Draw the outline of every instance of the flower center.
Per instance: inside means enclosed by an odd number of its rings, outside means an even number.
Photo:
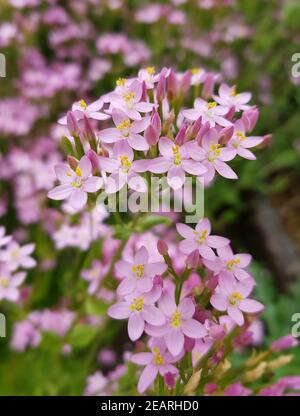
[[[9,282],[8,278],[4,277],[5,276],[0,276],[0,286],[4,288],[7,288],[9,286]]]
[[[201,69],[197,68],[192,68],[191,71],[192,74],[195,75],[199,74],[201,71]]]
[[[174,157],[174,164],[178,166],[182,163],[181,162],[180,147],[178,145],[174,145],[172,148],[172,150]]]
[[[134,99],[135,97],[135,93],[133,92],[128,92],[130,93],[125,93],[123,96],[124,101],[127,103],[128,103]]]
[[[246,139],[245,133],[244,135],[241,131],[238,131],[237,130],[236,135],[241,141]]]
[[[147,66],[146,71],[148,74],[149,75],[153,75],[155,72],[155,67],[153,66],[149,67],[148,68]]]
[[[217,105],[218,104],[214,101],[210,102],[208,102],[207,105],[207,107],[209,110],[215,108]]]
[[[117,129],[121,131],[124,137],[128,137],[129,135],[129,130],[131,126],[131,124],[130,120],[126,119],[124,119],[117,127]]]
[[[159,366],[164,364],[164,359],[160,353],[159,349],[158,347],[154,347],[153,349],[154,357],[154,364],[157,366]]]
[[[137,264],[139,265],[134,265],[132,268],[133,273],[135,273],[136,277],[139,278],[143,277],[144,273],[144,265],[142,264]]]
[[[219,144],[212,143],[210,147],[210,153],[208,159],[211,163],[212,162],[214,161],[216,157],[219,157],[221,153],[220,150],[221,145]]]
[[[171,325],[175,328],[177,328],[181,326],[181,312],[180,314],[179,310],[176,310],[173,314],[171,320]]]
[[[131,163],[128,157],[128,156],[123,155],[125,156],[120,156],[120,160],[122,169],[124,173],[128,173],[130,169],[131,165]]]
[[[139,312],[143,309],[144,305],[144,297],[139,297],[141,298],[134,298],[130,306],[130,310],[134,311],[138,311]]]
[[[82,170],[77,166],[75,171],[77,176],[82,177]]]
[[[126,83],[126,79],[124,78],[120,78],[116,81],[116,85],[122,87],[124,87]]]
[[[88,109],[87,108],[87,102],[86,104],[85,100],[81,99],[79,102],[80,107],[84,110]]]
[[[235,305],[240,301],[244,299],[242,295],[238,292],[234,292],[234,294],[233,292],[229,298],[229,303],[234,306]]]
[[[238,258],[236,259],[234,259],[227,261],[226,266],[228,270],[232,271],[236,265],[240,264],[240,259]]]
[[[196,231],[194,231],[194,233],[197,237],[197,242],[200,244],[202,244],[206,239],[208,235],[208,234],[207,230],[202,230],[200,233]]]
[[[231,91],[230,94],[231,97],[233,97],[237,96],[236,87],[234,86]]]

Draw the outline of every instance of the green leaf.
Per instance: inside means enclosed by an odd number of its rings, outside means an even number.
[[[96,336],[99,332],[99,328],[94,327],[87,325],[82,324],[78,324],[72,329],[70,335],[69,333],[68,342],[76,349],[83,349],[90,345],[92,343]]]

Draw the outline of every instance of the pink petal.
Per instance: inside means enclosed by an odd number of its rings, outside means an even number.
[[[180,251],[181,251],[186,254],[190,254],[190,253],[198,248],[198,244],[193,240],[184,240],[179,243],[179,247]]]
[[[147,182],[144,178],[137,174],[131,174],[128,179],[128,184],[129,188],[137,192],[143,193],[147,192],[148,188],[148,186]]]
[[[117,160],[108,158],[106,157],[99,156],[99,162],[101,170],[111,173],[115,171],[119,168],[119,164]]]
[[[164,293],[161,297],[158,302],[159,307],[166,316],[171,317],[171,316],[176,310],[176,304],[174,298],[169,295],[170,294]]]
[[[145,278],[138,279],[137,282],[137,287],[138,291],[143,292],[144,294],[144,292],[148,293],[153,287],[153,282],[152,278],[148,277],[143,277]]]
[[[75,172],[67,165],[63,163],[59,163],[61,164],[58,164],[54,167],[55,173],[58,179],[61,183],[66,184],[72,182]]]
[[[175,190],[181,188],[183,185],[185,181],[185,173],[182,167],[178,166],[172,166],[169,170],[167,176],[167,181],[170,187]]]
[[[65,199],[69,197],[72,191],[72,186],[70,185],[59,185],[48,192],[48,194],[47,194],[50,199],[57,200],[61,200]]]
[[[132,161],[134,157],[134,154],[132,148],[131,148],[126,140],[119,140],[114,146],[113,150],[113,154],[115,159],[119,160],[121,156],[127,156],[130,162],[131,161]]]
[[[227,309],[227,305],[228,305],[227,299],[224,295],[216,293],[214,293],[211,298],[210,301],[211,305],[217,310],[220,311],[224,311]]]
[[[111,317],[118,320],[122,319],[126,319],[130,316],[131,312],[130,307],[130,303],[128,302],[119,302],[109,307],[107,314]]]
[[[244,323],[244,317],[242,313],[238,307],[230,305],[227,310],[228,314],[237,324],[237,325],[242,326]]]
[[[122,136],[119,130],[115,128],[107,128],[109,129],[104,129],[99,132],[98,136],[100,140],[101,141],[105,143],[114,143],[118,141],[118,140],[122,138]]]
[[[131,134],[128,139],[128,142],[131,147],[136,150],[141,151],[146,151],[149,149],[149,145],[144,137],[138,134]]]
[[[171,164],[171,162],[165,158],[163,157],[156,157],[158,158],[151,159],[149,160],[147,165],[148,169],[150,172],[159,174],[160,173],[165,173],[169,168]]]
[[[204,218],[198,222],[195,229],[196,229],[197,232],[202,232],[200,231],[206,230],[209,235],[211,231],[211,226],[210,221],[206,218]]]
[[[69,199],[70,204],[75,210],[79,210],[83,208],[86,204],[87,200],[87,193],[85,192],[81,189],[73,189],[73,190],[70,196],[70,201]]]
[[[91,177],[90,177],[84,182],[83,186],[83,190],[86,192],[96,192],[102,187],[103,183],[103,179],[99,177],[93,176]]]
[[[178,308],[181,314],[183,319],[191,319],[195,312],[195,306],[192,300],[191,299],[186,297],[187,298],[185,298],[181,300],[179,305]]]
[[[135,312],[130,315],[128,322],[128,332],[129,338],[133,341],[135,341],[140,338],[144,330],[144,326],[145,326],[144,320],[142,317],[141,313]]]
[[[239,307],[243,312],[250,313],[255,313],[260,312],[264,309],[264,305],[257,301],[252,299],[247,299],[240,301],[239,306]]]
[[[242,157],[249,160],[255,160],[256,158],[256,156],[250,151],[244,148],[240,147],[237,150],[237,154]]]
[[[179,224],[176,224],[176,228],[178,233],[183,237],[187,239],[192,239],[195,237],[194,232],[194,230],[190,227],[185,224],[181,223],[177,223]]]
[[[136,288],[136,281],[134,278],[130,277],[126,278],[118,285],[117,292],[118,296],[125,296],[133,292]]]
[[[142,353],[138,353],[131,356],[130,361],[138,365],[145,365],[149,364],[152,360],[153,356],[153,354],[149,352],[140,352]]]
[[[196,175],[198,176],[204,174],[206,171],[207,173],[207,168],[202,164],[199,162],[191,160],[183,160],[182,162],[182,166],[184,170],[188,173],[192,175]]]
[[[167,265],[163,262],[156,262],[152,263],[148,263],[145,267],[145,274],[149,276],[161,275],[162,274],[167,270]]]
[[[161,154],[163,156],[168,159],[173,157],[173,151],[172,149],[174,145],[174,142],[170,139],[166,137],[162,137],[159,141],[158,147]]]
[[[90,176],[92,171],[92,165],[88,157],[87,156],[83,156],[80,160],[78,164],[78,166],[81,170],[83,179],[84,178],[86,178]]]
[[[200,255],[205,259],[209,260],[213,260],[217,257],[216,256],[214,252],[210,247],[203,243],[204,244],[199,245],[198,248]]]
[[[207,237],[207,243],[210,247],[217,248],[221,248],[227,246],[230,242],[230,240],[226,238],[218,236],[211,235]]]
[[[184,336],[180,329],[171,328],[165,336],[165,339],[167,347],[171,354],[175,356],[179,354],[183,349],[184,345]]]
[[[132,268],[133,264],[123,260],[120,260],[116,263],[115,268],[116,272],[118,276],[123,277],[127,277],[127,276],[132,274]]]
[[[150,385],[152,384],[156,377],[158,373],[158,371],[157,367],[152,364],[148,364],[145,368],[142,373],[139,380],[137,388],[139,393],[141,394],[145,392]]]
[[[215,168],[220,175],[228,179],[236,179],[238,178],[235,172],[225,163],[219,160],[215,160],[214,164]]]
[[[194,319],[190,319],[186,321],[183,321],[182,326],[182,330],[185,335],[193,339],[203,338],[207,334],[207,330],[205,328],[201,323]]]
[[[164,316],[162,312],[156,307],[151,305],[145,305],[142,312],[142,315],[145,321],[150,324],[155,326],[159,326],[164,325],[166,321]]]
[[[148,263],[149,255],[148,251],[145,246],[142,246],[136,253],[134,257],[134,264],[139,265],[137,264],[141,264],[146,265],[144,264]]]

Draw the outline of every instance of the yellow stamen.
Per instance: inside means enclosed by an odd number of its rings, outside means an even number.
[[[148,68],[147,66],[146,71],[149,75],[153,75],[155,72],[155,67],[153,66],[149,67]]]
[[[236,306],[237,302],[242,300],[245,298],[238,292],[234,292],[234,294],[233,292],[229,298],[229,303],[234,306],[235,304]]]
[[[240,264],[240,259],[238,258],[236,259],[234,259],[227,261],[226,266],[228,270],[232,271],[236,265]]]
[[[134,311],[138,311],[139,312],[143,309],[144,305],[144,297],[139,297],[141,298],[134,298],[131,303],[130,308],[130,310]]]
[[[220,150],[221,145],[219,144],[212,143],[210,147],[210,154],[208,158],[209,161],[212,162],[214,161],[216,157],[219,157],[221,153]]]
[[[192,74],[195,75],[199,74],[202,70],[199,68],[192,68],[191,71]]]
[[[175,328],[177,328],[181,326],[181,312],[180,314],[179,310],[176,310],[173,314],[171,320],[171,325]]]
[[[237,131],[236,134],[237,137],[241,140],[245,140],[246,138],[246,137],[241,131]]]
[[[172,149],[174,156],[174,164],[178,166],[182,163],[181,162],[180,147],[178,145],[174,145],[172,148]]]
[[[81,177],[82,176],[82,172],[80,168],[79,167],[78,165],[75,171],[76,173],[76,175]]]
[[[9,285],[9,281],[6,277],[2,276],[0,276],[0,286],[4,288],[7,288]]]
[[[232,91],[230,92],[230,96],[234,97],[235,96],[237,95],[236,88],[236,86],[234,86],[233,88],[232,86]]]
[[[124,101],[127,102],[128,102],[134,99],[135,95],[135,93],[133,92],[129,92],[131,93],[125,93],[123,96]]]
[[[128,172],[131,166],[131,162],[130,162],[128,157],[126,156],[120,156],[121,165],[122,167],[124,172]]]
[[[121,87],[125,86],[126,82],[126,79],[124,78],[120,78],[116,81],[116,85],[118,86],[122,86]]]
[[[137,278],[139,278],[143,277],[144,273],[144,265],[142,264],[137,264],[139,265],[134,265],[132,268],[133,273],[135,273]]]
[[[200,233],[196,231],[194,231],[194,234],[198,236],[197,241],[200,244],[202,244],[205,240],[206,239],[208,234],[207,230],[202,230],[201,233]]]
[[[212,109],[216,107],[217,105],[217,103],[213,101],[214,102],[209,102],[207,103],[207,107],[208,109]]]
[[[157,366],[159,366],[164,364],[164,359],[160,353],[159,349],[158,347],[154,347],[153,349],[154,357],[154,364]]]
[[[118,130],[122,130],[128,128],[132,127],[131,126],[131,124],[130,120],[126,119],[124,119],[117,127]]]
[[[85,111],[87,107],[87,102],[86,104],[85,100],[81,99],[79,102],[80,107],[84,109]]]

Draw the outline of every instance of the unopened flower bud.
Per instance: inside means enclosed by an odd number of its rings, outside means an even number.
[[[99,172],[100,171],[100,167],[99,160],[98,156],[94,150],[90,149],[89,149],[86,154],[86,155],[89,159],[92,165],[92,173],[94,174]]]
[[[163,254],[163,256],[168,254],[168,246],[165,241],[160,239],[159,241],[158,239],[157,247],[158,251],[162,256]]]
[[[72,111],[68,111],[67,116],[67,126],[71,136],[78,136],[80,133],[80,129],[77,121]]]
[[[273,352],[277,352],[285,350],[298,345],[298,341],[291,335],[286,335],[273,342],[270,347]]]
[[[187,257],[186,262],[186,266],[191,269],[197,268],[199,264],[200,260],[199,250],[195,250],[194,251],[190,253]]]
[[[67,156],[67,161],[70,167],[74,170],[77,168],[78,164],[78,160],[74,157],[70,155]]]

